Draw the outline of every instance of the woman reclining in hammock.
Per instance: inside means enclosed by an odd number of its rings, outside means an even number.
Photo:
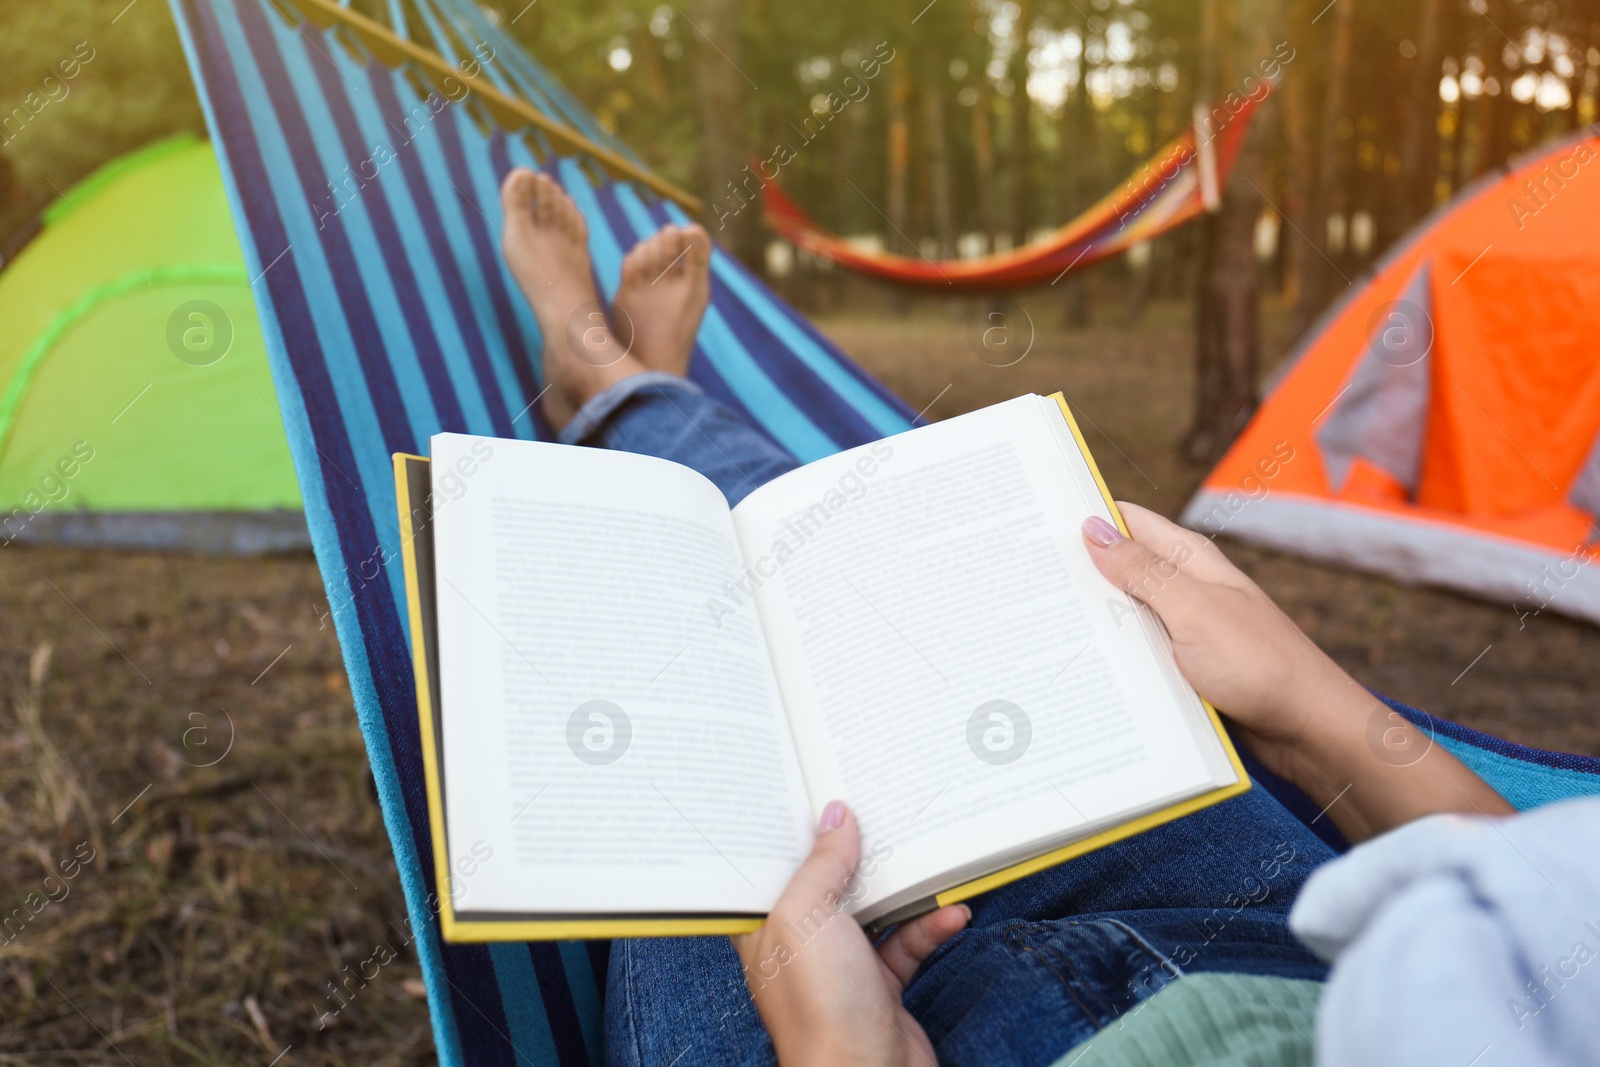
[[[1376,701],[1316,647],[1211,543],[1136,505],[1122,504],[1132,539],[1094,517],[1082,533],[1102,573],[1131,592],[1149,588],[1137,579],[1183,542],[1196,559],[1146,599],[1168,627],[1185,677],[1231,719],[1237,734],[1265,767],[1301,788],[1357,848],[1342,859],[1262,788],[973,899],[905,922],[874,946],[855,922],[835,916],[772,978],[746,985],[749,964],[779,952],[788,917],[804,915],[853,874],[859,849],[856,820],[839,800],[824,809],[814,848],[763,929],[744,937],[617,941],[612,953],[606,1000],[607,1062],[664,1064],[1094,1064],[1307,1063],[1433,1063],[1467,1067],[1529,1062],[1596,1063],[1600,1015],[1600,915],[1600,801],[1576,801],[1517,817],[1504,799],[1439,745],[1407,767],[1377,757],[1367,735]],[[545,413],[564,441],[662,456],[702,471],[734,502],[798,462],[684,377],[709,296],[710,240],[700,227],[668,227],[629,251],[613,306],[605,310],[593,285],[583,215],[550,178],[518,169],[504,181],[505,259],[533,307],[545,341]]]

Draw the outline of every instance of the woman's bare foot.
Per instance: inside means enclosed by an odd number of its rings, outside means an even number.
[[[686,376],[695,338],[710,298],[709,269],[711,242],[705,230],[697,224],[684,227],[669,225],[633,247],[623,259],[620,284],[611,315],[613,333],[627,351],[650,369]]]
[[[610,328],[593,283],[585,220],[570,197],[548,176],[518,167],[507,175],[501,190],[504,213],[503,256],[537,318],[544,345],[543,362],[546,387],[543,410],[554,428],[561,429],[585,401],[616,382],[647,369]]]

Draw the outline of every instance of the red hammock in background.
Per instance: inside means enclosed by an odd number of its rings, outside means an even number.
[[[1249,124],[1265,93],[1231,112],[1221,105],[1210,111],[1197,106],[1195,123],[1111,193],[1048,237],[1014,250],[965,259],[934,259],[861,249],[844,238],[821,230],[789,196],[770,180],[761,187],[765,218],[778,234],[800,249],[851,270],[910,287],[964,292],[1008,290],[1049,283],[1168,231],[1217,206]],[[1196,136],[1200,130],[1211,130],[1209,136]]]

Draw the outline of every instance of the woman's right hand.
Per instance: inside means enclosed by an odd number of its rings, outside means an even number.
[[[1132,538],[1097,516],[1084,522],[1083,537],[1097,567],[1113,583],[1150,607],[1170,632],[1179,668],[1196,690],[1235,723],[1244,742],[1269,770],[1297,785],[1320,805],[1331,805],[1329,815],[1352,842],[1423,815],[1445,810],[1504,815],[1512,810],[1491,788],[1441,747],[1371,695],[1315,645],[1252,580],[1231,563],[1210,540],[1137,505],[1118,502]]]
[[[1170,633],[1179,668],[1197,691],[1256,739],[1270,746],[1297,746],[1316,726],[1312,718],[1316,694],[1361,688],[1322,652],[1253,581],[1228,560],[1212,541],[1136,504],[1118,502],[1132,539],[1098,516],[1084,522],[1084,538],[1097,568],[1114,584],[1153,609]]]

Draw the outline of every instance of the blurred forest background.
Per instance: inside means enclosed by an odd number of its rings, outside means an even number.
[[[887,0],[871,4],[786,4],[763,0],[585,0],[502,0],[482,5],[661,174],[704,196],[716,235],[809,311],[838,305],[846,284],[765,239],[745,167],[783,143],[796,151],[778,179],[823,226],[874,247],[935,258],[1014,248],[1074,217],[1122,181],[1192,121],[1195,106],[1251,91],[1267,61],[1281,77],[1279,92],[1251,130],[1221,212],[1060,286],[1063,326],[1083,327],[1099,287],[1115,284],[1135,321],[1151,298],[1193,298],[1195,387],[1181,450],[1195,463],[1216,458],[1253,412],[1263,364],[1258,309],[1263,290],[1284,302],[1293,337],[1409,225],[1476,176],[1535,144],[1595,121],[1600,71],[1600,0],[1198,0]],[[204,129],[165,5],[157,0],[4,1],[0,64],[0,256],[24,236],[36,210],[96,165],[165,133]],[[94,55],[77,79],[44,81],[81,41]],[[45,107],[73,110],[71,122],[30,122]]]
[[[1254,404],[1259,382],[1318,313],[1431,207],[1515,154],[1596,120],[1600,67],[1600,0],[810,0],[499,0],[483,5],[654,169],[715,205],[706,222],[870,372],[934,420],[1030,391],[1066,391],[1116,493],[1174,516]],[[423,986],[320,575],[308,553],[253,560],[16,545],[0,556],[0,909],[13,908],[79,843],[96,856],[64,898],[0,945],[0,1065],[109,1063],[399,1067],[435,1063]],[[1370,688],[1519,743],[1600,755],[1600,630],[1550,613],[1523,619],[1516,610],[1230,543],[1225,550],[1338,662]],[[1027,312],[1038,336],[1027,359],[1001,369],[976,357],[962,327],[994,308],[989,298],[913,297],[787,252],[760,229],[757,209],[732,210],[748,163],[785,142],[797,150],[778,180],[824,228],[885,249],[942,257],[1010,248],[1072,218],[1129,176],[1191,121],[1195,104],[1249,91],[1269,58],[1282,70],[1279,88],[1253,125],[1220,212],[1050,287],[1005,295],[1001,306]],[[173,132],[206,133],[166,0],[0,0],[0,260],[30,234],[39,210],[99,165]],[[219,765],[197,758],[190,742],[224,708],[239,741]],[[399,955],[352,1000],[335,990],[383,944]],[[1239,311],[1217,337],[1196,327],[1221,306]]]
[[[1159,239],[1118,265],[1062,287],[1065,325],[1083,325],[1097,280],[1121,276],[1135,318],[1149,298],[1199,296],[1208,284],[1253,307],[1259,285],[1286,301],[1294,335],[1411,224],[1476,176],[1540,142],[1595,121],[1600,71],[1600,0],[931,0],[806,5],[744,0],[501,0],[483,5],[654,168],[707,199],[717,234],[756,267],[784,273],[787,294],[809,308],[837,297],[839,286],[816,288],[814,265],[768,251],[756,210],[734,210],[746,164],[784,142],[798,150],[778,179],[825,228],[894,250],[944,257],[1008,249],[1072,218],[1125,178],[1191,121],[1194,105],[1250,90],[1264,60],[1279,59],[1281,88],[1252,131],[1222,214]],[[11,123],[0,136],[0,234],[14,234],[58,191],[111,157],[177,129],[204,130],[165,4],[157,0],[0,1],[0,122],[37,106],[73,111],[72,121]],[[1236,339],[1249,363],[1223,395],[1198,398],[1188,449],[1195,460],[1213,457],[1249,409],[1259,362],[1255,337]],[[48,94],[45,79],[81,40],[94,51],[82,74]],[[893,56],[864,77],[864,62]]]

